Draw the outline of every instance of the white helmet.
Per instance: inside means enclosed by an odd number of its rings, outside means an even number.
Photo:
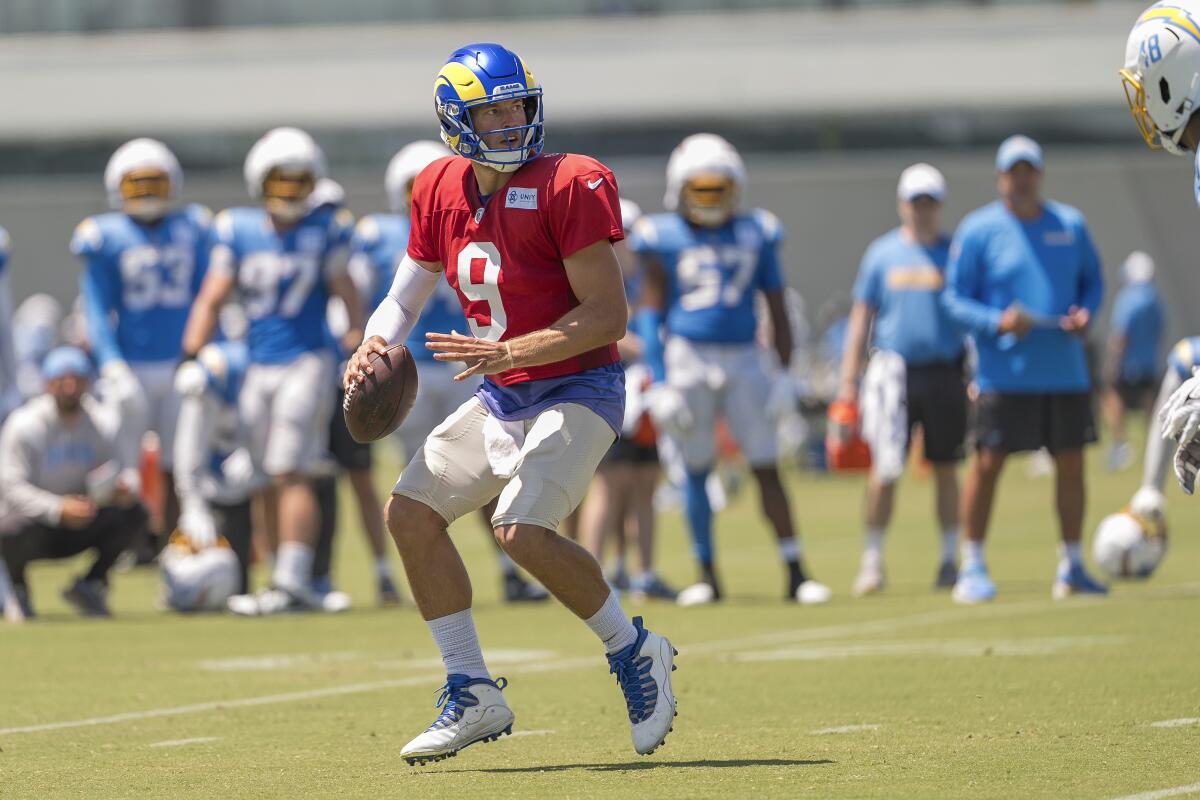
[[[663,202],[668,210],[678,210],[698,225],[716,226],[724,223],[735,211],[746,184],[745,164],[736,150],[726,139],[714,134],[702,133],[688,136],[671,153],[667,168],[667,187]],[[702,176],[719,176],[730,184],[732,191],[724,193],[719,202],[712,205],[700,205],[683,200],[684,190],[692,180]]]
[[[1093,542],[1093,558],[1097,565],[1109,575],[1115,578],[1145,578],[1150,576],[1161,561],[1167,549],[1166,526],[1124,510],[1104,518],[1097,529]]]
[[[390,209],[394,212],[406,212],[410,206],[408,186],[424,168],[436,160],[453,154],[442,143],[430,140],[420,140],[411,143],[400,149],[391,159],[386,170],[384,183]]]
[[[165,600],[169,607],[179,612],[218,611],[224,608],[226,601],[239,589],[240,571],[238,559],[222,538],[222,544],[194,551],[185,537],[176,533],[160,556]]]
[[[1156,269],[1154,259],[1143,251],[1135,251],[1127,256],[1122,266],[1122,272],[1123,280],[1127,283],[1148,283],[1153,281]]]
[[[282,127],[273,129],[255,143],[247,156],[244,166],[244,177],[249,195],[256,200],[262,200],[271,214],[287,221],[299,220],[309,209],[308,199],[319,182],[328,175],[324,154],[309,134],[296,128]],[[277,170],[311,177],[302,182],[288,181],[289,186],[282,188],[278,194],[268,190],[265,185],[272,172]]]
[[[624,197],[620,197],[619,200],[622,219],[622,226],[624,231],[630,231],[637,222],[643,215],[641,207],[635,202]]]
[[[109,159],[104,174],[104,184],[110,207],[117,210],[123,210],[135,219],[152,220],[160,218],[178,197],[183,184],[183,174],[177,158],[162,142],[147,138],[136,138],[120,146]],[[162,187],[162,175],[166,178],[166,186]]]
[[[1180,138],[1200,99],[1200,3],[1195,0],[1172,0],[1154,4],[1139,17],[1127,40],[1124,68],[1120,71],[1131,113],[1147,144],[1153,149],[1161,148],[1178,155],[1183,153]]]

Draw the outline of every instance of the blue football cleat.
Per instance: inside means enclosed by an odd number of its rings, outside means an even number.
[[[451,674],[442,688],[437,704],[443,711],[428,729],[408,743],[401,751],[401,757],[411,765],[421,765],[455,756],[459,750],[478,742],[491,742],[506,734],[511,734],[515,717],[501,693],[508,683],[503,677],[494,681],[482,678],[471,679],[461,674]]]
[[[1071,563],[1059,566],[1052,590],[1053,599],[1060,600],[1077,595],[1107,595],[1108,587],[1094,580],[1087,572],[1082,563]]]
[[[673,656],[678,654],[667,639],[644,629],[641,616],[632,619],[638,637],[630,646],[608,656],[610,672],[615,674],[624,695],[632,728],[632,740],[636,752],[646,756],[662,745],[667,735],[673,728],[673,719],[676,715],[676,700],[672,690],[670,674],[674,669]]]
[[[964,565],[959,574],[952,592],[952,598],[956,603],[969,605],[978,604],[990,601],[996,596],[996,587],[989,575],[986,567],[981,561]]]

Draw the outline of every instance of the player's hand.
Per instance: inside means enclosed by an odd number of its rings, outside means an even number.
[[[434,352],[434,359],[442,362],[459,361],[469,365],[466,369],[454,376],[454,381],[461,381],[473,375],[490,375],[511,369],[515,366],[509,343],[466,336],[453,331],[449,334],[430,332],[426,334],[426,348]]]
[[[64,497],[60,517],[61,524],[67,528],[80,529],[87,526],[95,517],[98,510],[96,506],[89,498],[83,496],[69,495]]]
[[[1200,468],[1200,443],[1193,442],[1186,445],[1181,444],[1176,450],[1173,461],[1174,472],[1181,489],[1189,496],[1194,493],[1197,473]]]
[[[1200,377],[1195,374],[1183,383],[1168,399],[1160,410],[1158,416],[1161,427],[1161,437],[1177,440],[1182,448],[1190,445],[1200,431]]]
[[[381,336],[372,336],[361,343],[348,361],[343,380],[343,389],[348,390],[353,386],[363,382],[368,374],[373,374],[373,369],[369,364],[369,359],[372,354],[385,355],[388,346]]]
[[[1087,309],[1076,306],[1071,306],[1066,316],[1062,317],[1060,324],[1062,329],[1066,332],[1076,334],[1081,336],[1085,334],[1090,322],[1090,313]]]
[[[1032,328],[1034,320],[1031,316],[1020,304],[1014,303],[1003,311],[997,331],[999,335],[1012,334],[1019,338],[1026,336]]]

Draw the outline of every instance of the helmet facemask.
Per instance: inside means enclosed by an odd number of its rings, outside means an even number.
[[[127,171],[120,177],[119,188],[122,211],[142,223],[152,223],[162,218],[169,210],[171,199],[171,179],[166,171],[154,168],[140,168]]]
[[[737,206],[737,185],[733,179],[725,175],[714,173],[707,173],[693,176],[685,182],[680,191],[679,206],[681,214],[691,222],[702,227],[717,227],[730,220]]]
[[[263,204],[271,216],[286,224],[297,222],[309,209],[308,200],[316,185],[315,175],[310,170],[285,167],[273,167],[263,180],[262,191]]]
[[[532,89],[523,88],[468,102],[444,101],[439,96],[436,103],[437,113],[442,125],[441,135],[444,142],[458,154],[501,172],[513,172],[540,154],[544,145],[544,119],[540,86]],[[521,98],[524,107],[525,124],[483,131],[476,130],[471,111],[472,109],[508,101]],[[516,132],[517,142],[504,147],[488,147],[483,137]]]

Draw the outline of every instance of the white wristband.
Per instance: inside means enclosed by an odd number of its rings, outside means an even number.
[[[441,274],[430,271],[422,267],[405,254],[397,267],[394,279],[388,293],[378,308],[373,312],[366,325],[364,339],[379,336],[389,344],[401,342],[408,337],[416,323],[424,306],[442,278]]]

